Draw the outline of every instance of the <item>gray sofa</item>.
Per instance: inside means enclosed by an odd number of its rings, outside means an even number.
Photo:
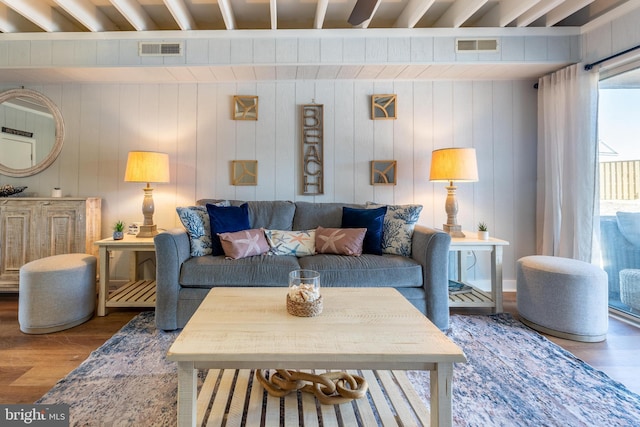
[[[301,268],[317,270],[321,273],[321,286],[395,287],[416,307],[441,329],[447,329],[449,322],[448,287],[448,259],[450,236],[444,232],[416,225],[411,242],[411,256],[385,254],[381,255],[363,254],[357,257],[327,254],[320,254],[304,257],[263,255],[233,260],[227,259],[223,256],[191,256],[189,235],[184,228],[175,228],[162,232],[155,237],[157,264],[156,326],[160,329],[171,330],[183,328],[211,288],[221,286],[247,287],[264,286],[287,286],[289,271]],[[320,203],[277,201],[248,201],[250,228],[259,228],[285,230],[306,230],[318,227],[341,228],[343,206],[362,208],[362,205],[335,203]],[[214,203],[218,200],[199,200],[198,204]],[[239,206],[243,201],[230,201],[232,205]]]

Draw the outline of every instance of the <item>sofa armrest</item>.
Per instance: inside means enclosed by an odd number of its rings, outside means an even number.
[[[419,225],[415,227],[412,242],[412,258],[422,265],[423,275],[423,283],[427,305],[427,316],[436,326],[442,330],[448,329],[449,325],[448,273],[449,250],[451,237],[445,232]]]
[[[156,254],[156,307],[155,318],[156,326],[160,329],[169,330],[173,330],[177,328],[177,318],[178,296],[180,288],[179,279],[182,264],[190,258],[190,243],[188,234],[184,229],[178,228],[174,228],[157,234],[154,238]]]

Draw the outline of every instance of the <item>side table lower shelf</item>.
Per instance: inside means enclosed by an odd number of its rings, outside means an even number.
[[[459,294],[449,294],[449,307],[487,307],[491,308],[495,307],[495,303],[492,299],[490,293],[485,292],[474,287],[472,287],[472,291],[470,292]]]
[[[139,280],[137,281],[131,281],[126,283],[117,289],[109,293],[106,303],[106,307],[155,307],[156,297],[156,280]]]

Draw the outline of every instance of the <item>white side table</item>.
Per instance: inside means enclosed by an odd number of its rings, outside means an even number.
[[[105,316],[107,307],[155,307],[156,295],[156,280],[138,280],[137,275],[137,252],[155,252],[154,238],[139,238],[133,235],[126,234],[123,240],[115,240],[108,238],[97,241],[93,244],[99,247],[99,282],[97,316]],[[129,274],[129,281],[113,292],[109,292],[108,288],[110,279],[110,251],[125,251],[134,252],[131,262]]]
[[[457,252],[458,269],[457,274],[457,280],[466,284],[466,273],[467,269],[465,252],[470,251],[491,251],[491,291],[488,293],[473,287],[472,292],[463,294],[449,295],[449,307],[490,307],[495,314],[503,311],[503,283],[502,262],[503,246],[509,245],[508,241],[495,238],[490,238],[487,240],[478,240],[476,232],[468,231],[464,231],[465,238],[452,237],[450,248],[450,252]]]

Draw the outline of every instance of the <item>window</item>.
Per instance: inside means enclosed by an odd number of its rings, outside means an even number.
[[[599,93],[598,133],[599,143],[600,230],[601,236],[600,242],[603,266],[609,276],[609,305],[612,310],[640,321],[640,68],[601,79]],[[631,270],[621,274],[622,270]],[[637,276],[633,270],[637,270]]]

